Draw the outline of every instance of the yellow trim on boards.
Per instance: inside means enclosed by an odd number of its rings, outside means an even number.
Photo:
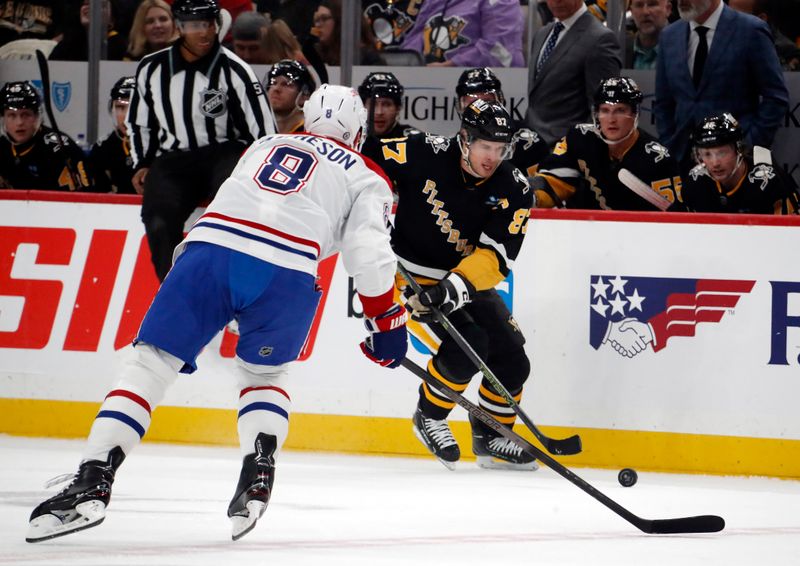
[[[631,468],[641,471],[655,471],[710,474],[770,476],[800,480],[800,440],[771,439],[621,430],[553,427],[541,426],[547,436],[561,438],[578,433],[582,438],[584,450],[580,455],[557,457],[566,467]],[[290,430],[286,445],[288,449],[391,455],[428,455],[411,431],[411,418],[366,417],[293,413],[290,418]],[[100,403],[0,398],[0,433],[25,436],[68,438],[86,437]],[[154,411],[151,428],[145,438],[149,441],[202,444],[237,445],[235,410],[161,406]],[[471,460],[471,434],[467,421],[452,421],[452,429],[461,447],[464,460]],[[514,430],[539,446],[525,427],[518,424]]]

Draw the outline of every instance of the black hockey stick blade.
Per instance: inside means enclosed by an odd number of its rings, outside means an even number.
[[[514,399],[504,386],[456,328],[452,324],[446,316],[436,307],[431,307],[436,319],[464,353],[504,399],[523,423],[552,455],[573,455],[582,452],[582,443],[578,435],[563,439],[557,439],[551,438],[542,433]],[[419,294],[422,290],[421,286],[417,283],[403,265],[398,260],[397,267],[398,271],[411,287],[415,293]]]
[[[725,526],[725,522],[722,517],[714,515],[703,515],[683,518],[648,520],[642,520],[644,525],[636,525],[643,531],[650,534],[670,534],[693,533],[710,533],[722,531]]]
[[[475,417],[504,437],[516,443],[526,452],[535,457],[555,472],[589,495],[643,532],[649,534],[709,533],[721,531],[726,524],[720,516],[708,515],[680,518],[651,520],[639,517],[609,497],[569,469],[554,459],[511,429],[500,423],[491,415],[442,383],[414,362],[405,357],[401,363],[404,367]]]

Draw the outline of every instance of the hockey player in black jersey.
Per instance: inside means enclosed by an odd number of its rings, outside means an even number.
[[[410,329],[433,353],[427,371],[456,391],[463,392],[478,369],[433,318],[429,306],[438,306],[488,365],[518,402],[530,368],[521,330],[494,287],[508,276],[523,241],[533,196],[524,174],[507,162],[511,155],[513,131],[509,113],[499,103],[476,100],[464,110],[459,133],[454,138],[427,134],[389,140],[372,156],[384,169],[396,188],[399,198],[391,244],[399,260],[426,290],[418,296],[411,296],[402,279],[397,282],[412,314]],[[423,383],[413,421],[414,432],[427,448],[451,470],[461,454],[446,419],[455,404]],[[535,460],[516,445],[476,420],[472,420],[473,450],[482,466],[504,465],[535,469]],[[479,389],[480,406],[509,428],[514,424],[516,414],[484,378]]]
[[[377,150],[383,140],[403,137],[413,133],[420,133],[415,128],[399,122],[399,115],[402,109],[404,88],[392,72],[371,72],[358,87],[358,92],[368,112],[368,136],[365,141],[362,151],[368,154]]]
[[[736,119],[728,113],[706,118],[693,133],[694,154],[698,165],[691,170],[684,180],[683,194],[687,206],[691,211],[704,212],[771,214],[798,214],[798,195],[796,183],[782,168],[773,166],[771,152],[765,148],[756,146],[751,153],[746,151],[743,140],[743,133]]]
[[[316,89],[316,84],[307,67],[301,62],[291,59],[284,59],[272,65],[265,78],[265,86],[270,104],[275,116],[278,133],[298,133],[304,130],[303,110],[302,109],[305,102]]]
[[[3,121],[3,135],[0,139],[0,188],[8,188],[28,190],[51,190],[84,191],[94,190],[92,178],[86,167],[83,151],[71,138],[42,124],[42,112],[40,96],[29,82],[25,81],[7,82],[0,91],[0,109]]]
[[[134,172],[130,146],[125,119],[131,95],[136,86],[134,76],[127,76],[119,79],[113,86],[110,92],[109,111],[114,122],[114,130],[104,139],[95,143],[91,149],[88,160],[95,177],[96,185],[99,191],[126,194],[136,194],[131,181]]]
[[[500,79],[488,67],[476,67],[464,71],[459,78],[456,88],[457,102],[456,108],[460,117],[465,108],[472,102],[477,99],[497,102],[505,106],[505,100]],[[525,128],[515,128],[513,147],[514,147],[511,163],[518,168],[530,178],[538,171],[539,164],[550,154],[550,149],[541,137],[535,131]]]
[[[634,81],[625,77],[615,77],[602,80],[594,95],[592,124],[577,124],[556,145],[550,157],[545,160],[532,184],[535,191],[537,206],[543,208],[558,207],[637,211],[682,210],[681,183],[678,166],[665,147],[649,134],[637,127],[642,93]]]

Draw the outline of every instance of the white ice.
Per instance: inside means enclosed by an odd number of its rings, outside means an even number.
[[[238,449],[150,444],[139,446],[119,471],[105,522],[95,528],[35,545],[24,542],[29,513],[48,493],[41,488],[46,479],[75,469],[83,442],[0,437],[0,564],[93,565],[328,565],[448,565],[529,564],[539,566],[663,565],[668,566],[800,565],[800,482],[771,479],[640,473],[638,485],[625,489],[617,483],[615,470],[577,469],[578,474],[633,513],[650,519],[718,513],[728,522],[725,531],[716,534],[656,536],[643,533],[578,488],[544,467],[536,472],[487,471],[465,461],[452,473],[432,459],[284,452],[279,456],[273,499],[254,531],[236,543],[231,541],[226,509],[237,479],[240,464]]]

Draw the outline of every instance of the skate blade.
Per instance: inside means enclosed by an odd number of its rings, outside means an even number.
[[[99,525],[105,520],[105,505],[100,501],[94,500],[78,504],[75,509],[78,515],[73,520],[63,523],[55,515],[49,514],[43,515],[34,519],[30,522],[25,541],[31,543],[35,543],[63,536]]]
[[[412,428],[415,435],[418,439],[432,455],[450,471],[456,471],[456,462],[447,461],[437,456],[431,452],[418,429],[415,425]]]
[[[232,527],[232,540],[237,541],[251,531],[255,526],[258,520],[263,514],[266,508],[266,503],[262,501],[253,500],[245,504],[249,514],[245,515],[236,515],[231,517]]]
[[[486,469],[503,470],[526,471],[534,471],[538,470],[539,466],[535,460],[528,463],[514,463],[494,458],[490,456],[476,456],[477,463],[480,468]]]

